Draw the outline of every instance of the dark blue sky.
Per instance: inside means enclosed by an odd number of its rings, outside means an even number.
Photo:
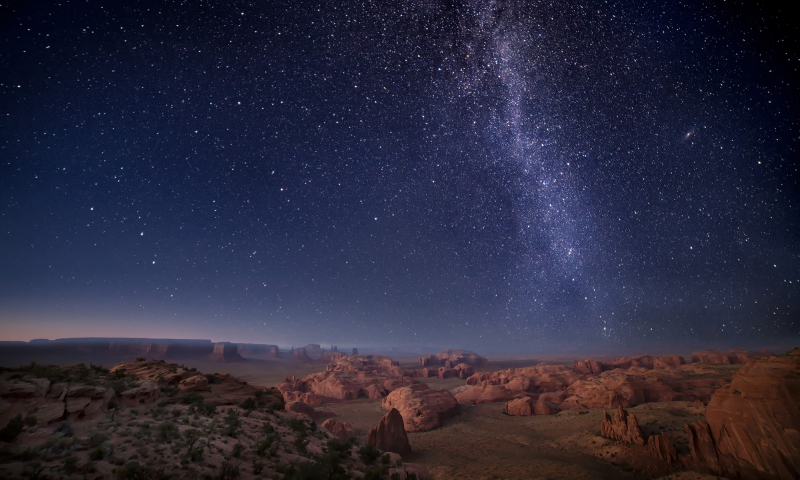
[[[298,343],[433,345],[518,349],[584,345],[639,345],[704,341],[741,343],[800,337],[800,230],[798,210],[798,31],[790,11],[742,2],[426,2],[369,2],[13,2],[0,5],[0,318],[4,339],[76,336],[176,336],[285,344]]]

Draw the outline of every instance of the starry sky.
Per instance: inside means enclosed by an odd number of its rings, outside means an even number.
[[[3,2],[0,8],[0,333],[4,340],[89,336],[179,337],[281,344],[436,345],[482,349],[522,349],[726,342],[740,343],[800,338],[800,228],[798,175],[800,34],[792,12],[754,2],[437,0],[112,2],[63,0]]]

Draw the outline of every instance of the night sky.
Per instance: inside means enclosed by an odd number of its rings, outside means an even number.
[[[482,349],[534,349],[720,342],[742,343],[800,338],[800,189],[798,182],[800,36],[794,12],[747,2],[436,1],[106,2],[82,1],[4,1],[0,7],[0,338],[6,340],[87,336],[179,337],[281,344],[436,345]]]

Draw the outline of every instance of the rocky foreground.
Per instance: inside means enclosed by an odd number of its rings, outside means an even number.
[[[348,478],[379,478],[418,479],[431,478],[423,467],[403,463],[399,455],[380,451],[372,445],[358,446],[345,425],[331,432],[306,416],[288,410],[279,390],[249,385],[225,374],[205,374],[169,362],[141,360],[119,364],[109,371],[95,366],[54,367],[34,365],[0,371],[0,443],[0,478],[109,478],[132,479],[205,478],[281,478],[285,479]]]

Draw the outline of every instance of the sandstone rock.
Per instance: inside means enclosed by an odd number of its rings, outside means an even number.
[[[319,411],[308,405],[302,402],[290,402],[285,405],[285,410],[297,413],[305,416],[313,420],[326,417],[335,416],[336,414],[331,412],[325,411]]]
[[[706,416],[712,438],[718,454],[722,473],[729,476],[778,479],[796,478],[800,473],[800,401],[800,356],[773,356],[752,361],[744,366],[734,375],[730,385],[717,390],[706,408]]]
[[[452,368],[461,363],[465,363],[474,367],[483,367],[489,364],[488,359],[473,352],[455,349],[448,349],[436,355],[433,354],[419,358],[420,365],[424,367],[429,366],[444,366],[448,368]]]
[[[174,363],[168,363],[158,360],[152,361],[140,361],[124,362],[117,365],[111,369],[111,372],[119,372],[146,380],[154,381],[158,386],[178,385],[180,381],[193,376],[197,376],[198,372],[186,369]]]
[[[682,356],[678,355],[662,355],[654,358],[654,368],[677,367],[687,364],[685,360]]]
[[[460,363],[455,366],[454,369],[457,373],[457,377],[460,379],[465,379],[469,377],[475,373],[475,370],[473,366],[466,363]]]
[[[736,356],[726,352],[722,352],[711,350],[704,350],[700,351],[692,352],[691,358],[693,363],[727,364],[736,363]]]
[[[534,409],[534,403],[532,399],[526,396],[526,397],[515,399],[507,402],[504,410],[506,414],[514,416],[529,416],[533,415]]]
[[[71,397],[86,397],[91,399],[94,398],[103,398],[106,392],[106,388],[102,387],[86,385],[75,385],[69,387],[66,396],[68,400]]]
[[[64,402],[60,401],[55,401],[41,405],[34,411],[33,415],[36,419],[39,426],[43,426],[55,421],[62,419],[66,410],[66,406]]]
[[[190,377],[180,381],[178,385],[179,390],[184,392],[197,391],[207,391],[209,383],[207,378],[202,375],[195,375],[197,376]]]
[[[574,367],[577,372],[584,374],[589,374],[596,375],[602,373],[603,369],[603,365],[600,361],[588,360],[576,360],[574,363]]]
[[[653,435],[648,438],[647,443],[647,452],[652,456],[668,463],[673,463],[677,461],[677,452],[674,446],[664,432],[663,432],[658,435]]]
[[[69,395],[66,399],[66,404],[65,409],[67,413],[81,413],[86,406],[88,406],[91,401],[91,397],[69,397]]]
[[[448,390],[431,389],[425,384],[416,384],[395,390],[382,400],[382,408],[388,410],[397,408],[405,423],[405,431],[424,431],[439,427],[442,421],[459,413],[460,407],[454,396]]]
[[[63,401],[66,396],[69,387],[67,383],[55,383],[51,385],[51,386],[47,394],[47,398],[56,398],[60,401]]]
[[[507,388],[503,385],[477,385],[457,395],[456,400],[461,403],[479,404],[497,402],[506,402],[516,398],[520,398],[526,396],[525,392],[520,390],[514,391]]]
[[[135,408],[140,405],[148,405],[156,402],[160,396],[160,389],[156,381],[143,381],[140,386],[119,393],[119,397],[121,404],[127,407]]]
[[[697,421],[684,425],[688,436],[690,451],[692,459],[695,465],[708,468],[711,472],[716,472],[720,471],[720,467],[717,454],[714,443],[708,423],[704,421]]]
[[[607,411],[604,411],[604,419],[601,423],[601,436],[612,439],[640,445],[644,445],[645,441],[637,420],[634,414],[630,414],[620,406],[615,413],[615,418],[613,422]]]
[[[40,386],[33,382],[17,380],[13,380],[9,381],[4,381],[0,382],[0,397],[7,398],[20,398],[35,397],[40,392],[41,388]],[[41,393],[43,396],[46,389]]]
[[[353,428],[349,422],[338,422],[334,419],[327,419],[320,425],[324,428],[340,439],[345,441],[351,437],[357,437],[357,431]]]
[[[411,449],[404,425],[404,418],[397,409],[392,408],[380,421],[376,427],[370,430],[368,434],[367,443],[374,446],[383,451],[393,452],[402,455],[407,455],[411,453]]]

